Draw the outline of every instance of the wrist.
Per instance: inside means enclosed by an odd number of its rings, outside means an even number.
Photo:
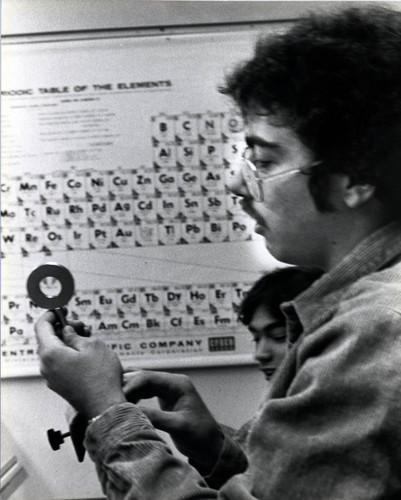
[[[104,413],[110,408],[115,405],[128,402],[123,394],[119,394],[112,397],[107,398],[106,400],[102,399],[102,401],[96,401],[91,403],[87,405],[83,412],[84,415],[89,421],[95,418],[100,416]]]
[[[100,414],[96,416],[89,419],[87,423],[89,427],[89,425],[90,425],[102,417],[102,414]]]

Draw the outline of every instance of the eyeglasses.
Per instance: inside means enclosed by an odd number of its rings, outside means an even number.
[[[285,171],[280,173],[269,175],[264,179],[260,178],[257,168],[250,158],[253,153],[251,148],[247,146],[242,156],[243,161],[242,168],[242,176],[251,197],[257,202],[263,202],[264,198],[263,185],[273,179],[283,177],[293,173],[298,172],[304,175],[309,175],[310,173],[309,169],[322,163],[321,161],[317,161],[307,166],[294,168]]]

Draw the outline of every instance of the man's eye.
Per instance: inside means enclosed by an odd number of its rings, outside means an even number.
[[[276,342],[283,343],[285,342],[287,337],[286,336],[285,334],[281,335],[272,336],[272,339]]]
[[[257,169],[262,169],[260,170],[271,168],[271,166],[275,163],[271,160],[264,160],[258,159],[260,160],[255,160],[254,163]]]
[[[271,160],[255,160],[254,164],[258,173],[259,173],[261,177],[267,174],[271,171],[274,166],[274,162]]]

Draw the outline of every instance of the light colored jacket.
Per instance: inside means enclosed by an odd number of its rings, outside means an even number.
[[[373,234],[363,242],[334,269],[316,282],[294,301],[283,305],[288,322],[289,353],[274,379],[270,396],[260,407],[247,441],[248,469],[229,479],[220,490],[211,489],[194,468],[174,457],[145,416],[136,406],[128,403],[114,406],[88,428],[85,445],[97,468],[100,480],[108,497],[147,500],[213,499],[238,500],[258,499],[273,500],[395,500],[401,498],[401,263],[401,225],[393,223]]]

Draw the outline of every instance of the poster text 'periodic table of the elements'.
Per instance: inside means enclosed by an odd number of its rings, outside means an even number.
[[[226,181],[231,171],[239,166],[244,145],[243,121],[216,90],[221,77],[221,62],[249,52],[255,32],[230,33],[153,39],[91,40],[4,46],[4,58],[12,60],[11,70],[2,80],[2,186],[1,190],[2,336],[2,377],[39,374],[33,323],[41,312],[26,294],[26,279],[35,266],[55,261],[69,268],[75,279],[76,291],[68,306],[69,318],[82,320],[118,354],[125,366],[157,368],[251,362],[252,340],[238,320],[238,310],[247,290],[266,268],[275,264],[254,232],[252,220],[243,212],[238,198],[227,192]],[[171,53],[181,54],[173,66],[165,55]],[[60,57],[65,65],[57,65]]]

